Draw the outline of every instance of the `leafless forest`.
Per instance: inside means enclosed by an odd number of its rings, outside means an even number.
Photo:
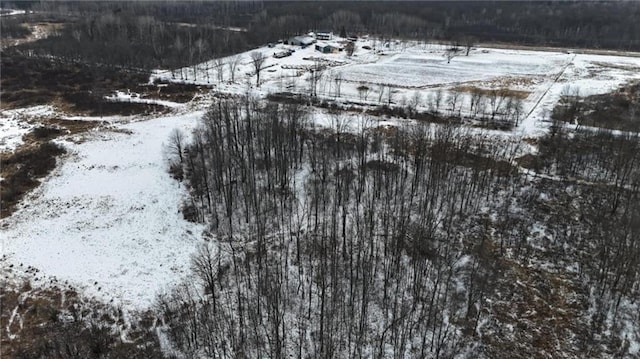
[[[313,2],[253,1],[148,1],[39,1],[0,3],[1,125],[0,147],[0,236],[10,233],[13,253],[1,253],[1,358],[323,358],[637,358],[640,348],[640,95],[638,64],[640,1],[457,2]],[[45,266],[59,259],[88,266],[116,263],[112,272],[95,271],[101,278],[136,289],[136,278],[170,277],[162,291],[151,290],[144,311],[135,306],[145,300],[111,293],[96,279],[54,278],[24,260],[11,258],[40,248],[37,239],[71,249],[72,255],[54,257],[55,245],[37,252]],[[298,35],[314,36],[332,30],[330,52],[290,41]],[[123,179],[114,192],[130,185],[138,202],[107,193],[107,178]],[[152,257],[138,256],[133,251],[166,245]],[[85,174],[97,183],[69,185]],[[149,222],[157,226],[144,233],[133,231]],[[98,252],[101,260],[91,261],[83,250]],[[181,248],[181,266],[169,262]],[[153,266],[137,265],[150,257],[158,260]],[[612,91],[593,88],[626,83]],[[579,82],[590,89],[580,95]]]
[[[608,131],[583,131],[569,137],[559,126],[542,141],[540,157],[515,159],[519,143],[493,143],[460,127],[423,124],[396,129],[364,128],[356,134],[341,130],[341,114],[336,112],[333,130],[309,128],[301,106],[265,104],[245,98],[215,100],[188,144],[177,131],[173,136],[173,175],[189,184],[192,198],[185,203],[185,214],[192,220],[209,222],[220,247],[204,244],[191,263],[199,281],[186,283],[159,302],[171,339],[183,353],[213,357],[395,357],[454,357],[458,354],[524,357],[524,353],[614,355],[625,343],[611,342],[607,334],[617,330],[618,318],[638,315],[624,310],[624,303],[637,299],[640,217],[638,196],[639,144],[638,136],[616,136]],[[509,163],[524,161],[531,172],[520,172]],[[533,329],[510,332],[508,326],[516,324]],[[535,222],[545,223],[544,232],[535,231]],[[535,349],[521,342],[545,344]]]

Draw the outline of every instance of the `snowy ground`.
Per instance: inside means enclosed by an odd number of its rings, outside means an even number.
[[[69,154],[47,180],[24,200],[25,205],[2,223],[3,252],[13,264],[23,263],[38,268],[43,274],[69,281],[86,289],[86,293],[107,301],[113,300],[126,308],[145,309],[153,302],[156,293],[186,274],[189,264],[189,256],[201,237],[202,227],[183,221],[179,206],[185,195],[182,188],[168,175],[162,149],[170,131],[177,127],[189,132],[203,112],[196,112],[159,118],[120,126],[121,132],[94,133],[92,140],[79,144],[64,142]]]
[[[475,51],[468,56],[464,55],[452,58],[451,63],[447,63],[440,50],[425,51],[418,49],[410,49],[404,52],[385,56],[375,63],[346,66],[341,72],[344,78],[349,81],[373,84],[389,84],[396,87],[425,88],[429,86],[436,86],[497,79],[505,76],[522,77],[530,77],[547,74],[565,63],[570,55],[553,53],[543,57],[536,53],[528,53],[502,50],[486,49],[479,53]]]
[[[204,112],[187,105],[164,102],[175,112],[171,115],[139,121],[134,117],[99,118],[121,131],[91,132],[82,143],[61,141],[70,153],[61,159],[61,165],[23,201],[23,205],[9,218],[2,220],[2,254],[8,256],[8,262],[36,267],[46,276],[54,276],[85,288],[88,294],[108,301],[112,300],[130,309],[144,309],[152,303],[156,294],[188,274],[189,256],[201,239],[202,227],[184,221],[178,208],[185,195],[183,188],[168,175],[162,149],[171,129],[180,128],[188,132]],[[512,134],[525,137],[542,135],[546,130],[545,113],[551,110],[568,86],[580,89],[582,95],[608,92],[631,79],[640,79],[640,58],[534,51],[473,48],[469,56],[455,56],[448,65],[441,46],[424,44],[377,44],[378,50],[366,50],[363,46],[375,46],[371,40],[359,40],[354,56],[348,57],[345,53],[321,54],[311,46],[305,49],[281,44],[254,50],[268,55],[261,77],[261,86],[257,89],[249,52],[241,54],[234,81],[230,81],[229,57],[222,60],[223,81],[219,83],[214,61],[199,65],[194,78],[192,68],[179,71],[158,71],[151,77],[193,83],[214,84],[218,92],[263,94],[276,91],[309,92],[308,69],[318,57],[329,65],[318,88],[318,96],[332,99],[336,97],[335,78],[340,73],[344,79],[339,100],[379,104],[378,88],[385,83],[392,87],[396,104],[418,92],[422,101],[439,89],[446,93],[461,85],[489,88],[503,86],[531,93],[525,100],[526,119]],[[51,116],[52,107],[40,107],[0,112],[0,150],[12,150],[22,143],[22,136],[37,124],[37,116]],[[326,112],[319,111],[311,115],[311,120],[322,127],[347,126],[353,131],[372,126],[402,124],[398,119],[375,119],[355,114],[344,116],[340,121]],[[150,101],[129,93],[116,93],[111,99],[121,101]],[[276,60],[273,54],[288,48],[297,50],[291,56]],[[363,84],[370,86],[372,93],[362,100],[356,88]],[[72,119],[97,120],[90,117],[66,117]]]
[[[426,100],[440,89],[445,95],[464,85],[486,89],[503,88],[530,93],[523,102],[525,117],[514,133],[528,137],[536,137],[545,133],[548,127],[547,116],[567,88],[578,89],[582,96],[609,92],[629,81],[640,79],[640,57],[586,54],[579,54],[568,51],[542,51],[482,48],[472,48],[468,56],[461,54],[447,63],[444,46],[435,44],[391,42],[387,44],[370,40],[359,40],[356,44],[356,52],[349,58],[344,51],[333,54],[322,54],[310,46],[306,48],[279,44],[272,48],[264,47],[241,54],[234,81],[230,81],[231,75],[228,65],[219,66],[213,61],[198,65],[194,74],[193,68],[186,68],[179,71],[158,71],[154,77],[187,83],[214,84],[218,91],[233,93],[251,92],[262,95],[282,91],[304,93],[310,93],[309,69],[318,59],[328,65],[317,87],[318,97],[375,104],[386,103],[386,95],[379,96],[383,86],[390,86],[393,92],[393,104],[401,104],[418,94],[421,101],[418,108],[427,109]],[[256,78],[250,55],[254,51],[263,53],[267,58],[260,76],[260,87],[256,88]],[[460,100],[462,115],[469,108],[470,96],[463,92]],[[272,55],[289,49],[295,50],[291,56],[278,59]],[[357,88],[364,85],[370,88],[366,98],[362,97]],[[335,80],[338,76],[342,78],[339,99]],[[219,63],[228,64],[232,57],[220,59]],[[218,71],[222,71],[223,82],[217,80]]]
[[[29,132],[37,125],[37,121],[41,118],[51,116],[54,112],[53,106],[37,106],[26,108],[0,111],[0,152],[11,151],[23,143],[23,136]]]
[[[116,91],[114,95],[105,96],[105,99],[112,101],[121,102],[140,103],[149,104],[153,104],[165,106],[171,108],[182,108],[186,105],[175,102],[163,100],[142,98],[140,94],[120,91]]]
[[[7,12],[0,13],[0,17],[10,16],[19,15],[25,14],[26,12],[25,10],[11,9],[3,9],[2,10]]]

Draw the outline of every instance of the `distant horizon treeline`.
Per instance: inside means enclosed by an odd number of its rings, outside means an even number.
[[[228,1],[218,2],[199,1],[174,3],[157,1],[145,2],[113,2],[18,2],[14,5],[5,2],[4,8],[16,7],[34,10],[33,14],[10,20],[3,18],[3,36],[25,36],[16,26],[16,22],[39,20],[68,22],[68,26],[46,39],[21,45],[21,49],[49,54],[66,58],[141,68],[174,67],[188,66],[206,59],[228,55],[311,30],[326,29],[339,33],[357,35],[368,34],[380,38],[400,38],[424,41],[483,42],[499,42],[528,45],[578,47],[640,51],[640,29],[635,21],[640,17],[640,3],[623,1],[619,2],[413,2],[397,1],[361,2]]]

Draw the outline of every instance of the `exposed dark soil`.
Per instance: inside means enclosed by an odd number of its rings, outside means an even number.
[[[97,121],[73,120],[64,119],[56,118],[52,118],[41,121],[49,126],[52,126],[58,128],[62,127],[66,134],[72,135],[85,132],[101,125],[101,122]]]
[[[33,129],[31,134],[35,140],[49,140],[64,134],[65,131],[59,128],[51,127],[41,126]]]

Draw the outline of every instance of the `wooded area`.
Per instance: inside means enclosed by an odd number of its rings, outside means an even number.
[[[37,127],[16,133],[21,147],[3,153],[2,217],[30,207],[47,189],[25,196],[50,174],[64,178],[71,196],[57,209],[76,217],[96,205],[97,217],[68,226],[82,246],[101,237],[112,250],[114,236],[104,228],[127,222],[134,213],[142,219],[116,234],[145,246],[117,248],[171,248],[151,271],[171,278],[171,288],[150,298],[144,313],[86,299],[69,284],[35,274],[18,287],[0,294],[5,308],[1,314],[10,346],[1,353],[17,357],[266,358],[433,358],[627,357],[640,336],[638,302],[640,295],[640,138],[638,121],[640,85],[632,82],[614,92],[581,97],[578,89],[553,87],[588,79],[595,84],[626,82],[638,67],[615,58],[603,66],[627,72],[597,74],[599,63],[590,57],[574,63],[575,55],[566,49],[553,54],[568,58],[533,74],[522,69],[517,76],[542,83],[538,88],[494,86],[491,76],[401,88],[405,82],[357,82],[295,48],[302,64],[276,62],[258,46],[320,29],[355,36],[368,35],[372,42],[353,42],[344,58],[371,60],[354,48],[376,51],[390,42],[445,43],[423,62],[438,60],[450,68],[480,42],[640,51],[640,2],[531,2],[419,2],[161,1],[59,2],[33,1],[2,5],[32,11],[0,22],[2,39],[27,39],[29,23],[59,23],[44,37],[1,48],[3,112],[48,105]],[[99,178],[126,167],[125,185],[144,176],[167,184],[138,202],[119,204],[110,193],[88,193],[81,204],[72,178],[98,167]],[[291,71],[301,68],[299,90],[276,85],[275,66]],[[535,57],[500,63],[474,48],[481,67],[453,68],[475,73],[491,66],[516,66]],[[64,198],[56,192],[29,221],[22,217],[10,226],[56,216],[50,205]],[[127,285],[144,271],[128,262],[107,275],[126,277]],[[125,151],[90,162],[74,162],[90,153],[116,152],[116,147]],[[182,245],[189,249],[180,260],[184,268],[164,262]],[[577,63],[586,71],[564,77],[565,70]],[[72,137],[70,123],[93,135]],[[140,223],[151,223],[152,230],[129,234]],[[14,235],[17,243],[36,231],[29,228]],[[503,70],[494,79],[514,81],[515,75]],[[82,233],[94,219],[97,235]],[[79,171],[64,173],[57,159]],[[101,218],[111,211],[122,211],[108,222]],[[158,196],[178,187],[164,203]],[[403,48],[374,56],[390,58]],[[19,110],[5,118],[18,123]],[[108,287],[91,279],[99,293]],[[108,141],[111,147],[83,146]],[[144,143],[171,134],[164,142]],[[152,162],[150,152],[163,152]],[[35,287],[37,279],[50,287]],[[133,150],[143,154],[131,160]]]
[[[450,357],[462,353],[522,357],[523,353],[615,353],[621,344],[607,342],[606,318],[631,315],[622,308],[639,293],[638,246],[640,216],[638,136],[617,137],[608,132],[584,131],[570,137],[559,128],[541,142],[541,154],[529,166],[546,175],[568,179],[564,181],[529,178],[510,164],[518,150],[518,142],[498,143],[450,124],[434,129],[425,124],[396,129],[373,128],[354,133],[343,132],[343,116],[336,112],[332,130],[310,129],[301,106],[264,104],[245,98],[215,100],[189,144],[180,135],[173,136],[173,173],[187,182],[192,194],[183,211],[189,219],[209,223],[219,242],[216,246],[205,244],[193,258],[192,267],[202,287],[187,283],[162,299],[160,305],[172,339],[182,352],[217,357],[281,357],[307,355],[315,357]],[[527,348],[513,344],[514,337],[500,335],[514,319],[539,329],[535,333],[515,332]],[[526,282],[529,290],[512,292],[514,282]],[[534,230],[537,221],[544,223],[549,233]],[[539,313],[525,319],[524,312]]]
[[[432,41],[453,41],[460,44],[479,42],[500,42],[516,44],[632,50],[640,50],[640,32],[636,20],[640,15],[640,4],[636,2],[452,2],[403,2],[399,1],[355,2],[227,1],[219,2],[197,1],[177,3],[143,2],[18,2],[14,6],[35,11],[21,18],[22,22],[47,21],[62,22],[67,25],[53,36],[21,45],[20,49],[29,53],[56,56],[95,63],[142,68],[176,68],[235,53],[292,36],[320,29],[354,35],[368,35],[384,39],[399,38]],[[3,36],[25,36],[24,32],[14,20],[3,21]]]

